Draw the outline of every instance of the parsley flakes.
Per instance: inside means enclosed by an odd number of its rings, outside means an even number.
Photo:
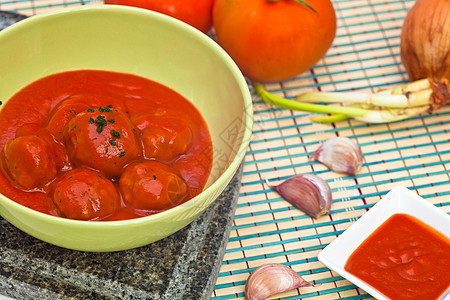
[[[113,137],[120,138],[121,137],[120,133],[114,130],[111,130],[111,134]]]

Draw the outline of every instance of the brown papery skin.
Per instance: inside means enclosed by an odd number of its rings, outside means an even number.
[[[450,100],[450,91],[449,87],[450,73],[450,0],[417,0],[406,16],[403,26],[401,37],[401,54],[402,62],[405,67],[411,81],[426,78],[430,80],[433,90],[431,98],[433,104],[432,107],[435,111]]]

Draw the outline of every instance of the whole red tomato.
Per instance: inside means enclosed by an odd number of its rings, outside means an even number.
[[[213,9],[213,20],[218,42],[233,59],[239,67],[243,74],[252,80],[264,82],[273,81],[279,81],[291,78],[303,72],[311,67],[326,53],[335,37],[336,27],[336,17],[334,9],[330,0],[305,0],[315,11],[294,0],[216,0]]]
[[[212,28],[212,11],[214,0],[104,0],[104,4],[116,4],[137,7],[147,9],[168,15],[178,19],[206,33]]]

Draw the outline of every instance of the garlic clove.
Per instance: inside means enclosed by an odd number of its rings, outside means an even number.
[[[332,202],[332,196],[331,189],[327,182],[317,175],[310,174],[296,175],[277,186],[272,186],[285,200],[312,217],[316,219],[322,215],[329,213]]]
[[[359,146],[352,140],[346,137],[334,137],[327,140],[314,152],[310,158],[310,160],[315,160],[322,163],[335,172],[342,173],[355,176],[357,172],[359,172],[362,166],[363,158],[362,152]]]
[[[292,269],[284,265],[276,263],[270,263],[258,267],[251,273],[246,283],[245,290],[246,298],[250,300],[264,300],[269,297],[276,294],[298,288],[304,286],[312,286],[312,284],[305,280]]]

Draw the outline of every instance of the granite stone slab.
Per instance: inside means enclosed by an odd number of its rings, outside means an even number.
[[[0,11],[0,30],[1,30],[17,22],[26,18],[26,16],[12,12],[4,11]]]
[[[15,228],[5,220],[0,218],[0,294],[18,299],[209,299],[216,281],[228,239],[238,196],[242,168],[240,168],[231,182],[225,190],[207,211],[185,228],[162,240],[146,246],[130,250],[106,253],[99,253],[75,251],[51,245],[35,238]]]

